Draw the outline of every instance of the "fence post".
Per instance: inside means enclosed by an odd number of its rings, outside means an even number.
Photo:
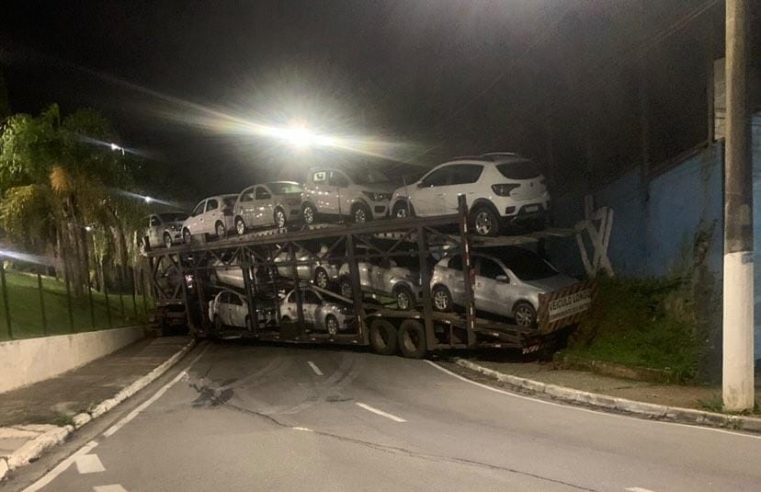
[[[91,326],[94,331],[96,327],[94,309],[94,305],[92,293],[92,287],[90,281],[88,277],[88,297],[90,313],[91,321]]]
[[[142,296],[144,314],[147,316],[148,312],[147,299],[149,289],[146,289],[145,275],[145,271],[141,268],[140,272],[141,280]]]
[[[2,258],[0,258],[0,278],[2,290],[2,294],[4,306],[7,329],[9,339],[13,339],[13,334],[11,322],[11,318],[8,298],[4,262]]]
[[[124,305],[123,294],[124,276],[122,271],[120,269],[119,278],[119,298],[121,314],[122,322],[123,324],[125,321],[125,309]]]
[[[132,271],[131,282],[132,292],[133,314],[136,321],[138,318],[138,314],[136,298],[136,288],[137,290],[135,269],[133,266]]]
[[[104,276],[103,289],[105,297],[106,311],[107,315],[108,327],[112,329],[112,320],[111,316],[109,299],[108,294],[107,281],[105,278],[105,274]]]
[[[47,320],[45,310],[44,297],[44,293],[42,281],[42,277],[40,273],[37,273],[37,280],[40,302],[40,306],[42,322],[43,332],[44,336],[48,334],[47,325]]]
[[[69,324],[69,331],[70,333],[74,332],[73,312],[71,295],[70,280],[68,275],[69,271],[67,271],[66,278],[66,283],[65,281],[66,288],[67,304]]]

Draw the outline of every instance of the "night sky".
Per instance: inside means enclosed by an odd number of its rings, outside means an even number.
[[[7,81],[13,112],[35,112],[56,101],[67,111],[84,106],[98,108],[113,120],[125,146],[137,148],[186,176],[199,193],[237,191],[253,179],[297,178],[312,161],[337,160],[390,167],[398,160],[432,166],[451,156],[497,150],[541,151],[544,143],[532,119],[544,97],[542,90],[562,95],[571,82],[547,75],[547,67],[569,64],[608,34],[609,17],[624,18],[635,3],[616,0],[603,2],[523,0],[236,1],[4,1],[0,25],[0,67]],[[365,136],[398,144],[382,159],[343,152],[316,151],[296,152],[264,137],[228,133],[196,124],[198,111],[183,101],[260,123],[283,126],[297,118],[326,133]],[[531,101],[521,113],[503,117],[500,124],[480,124],[523,104],[531,91]],[[520,100],[494,102],[498,94],[519,94]],[[686,2],[670,2],[672,13]],[[654,19],[669,17],[665,13],[654,12]],[[585,18],[583,29],[573,23]]]

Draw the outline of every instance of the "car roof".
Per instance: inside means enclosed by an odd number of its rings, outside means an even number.
[[[477,155],[468,155],[455,157],[435,167],[439,167],[444,165],[460,163],[477,164],[499,163],[520,160],[528,160],[530,159],[513,152],[493,152]]]

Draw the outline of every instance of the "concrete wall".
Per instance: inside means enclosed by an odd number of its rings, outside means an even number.
[[[0,393],[24,386],[53,377],[86,364],[115,351],[144,337],[143,327],[127,327],[91,332],[0,342]]]

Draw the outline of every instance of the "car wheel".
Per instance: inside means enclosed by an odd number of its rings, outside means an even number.
[[[491,208],[482,206],[483,207],[476,208],[473,213],[472,218],[473,229],[478,236],[496,236],[499,231],[499,219],[496,214]]]
[[[222,239],[226,237],[226,230],[224,224],[221,222],[217,222],[215,225],[215,231],[217,238]]]
[[[393,210],[393,216],[397,218],[404,218],[415,215],[414,209],[412,205],[409,201],[400,201],[395,204]]]
[[[315,223],[317,215],[317,212],[315,208],[312,204],[307,203],[303,206],[302,211],[302,215],[304,223],[308,225],[311,225]]]
[[[453,304],[452,297],[450,292],[446,286],[438,285],[434,287],[432,294],[433,302],[433,308],[437,311],[444,312],[448,312],[452,310]]]
[[[239,235],[244,235],[246,232],[246,225],[244,221],[241,217],[236,217],[235,221],[235,225],[236,233]]]
[[[325,269],[321,268],[317,268],[314,275],[314,284],[318,287],[322,289],[327,289],[329,286],[329,277]]]
[[[396,353],[398,349],[398,342],[397,331],[393,324],[386,320],[382,319],[375,319],[370,323],[369,330],[369,339],[372,350],[376,353],[382,355],[392,355]]]
[[[350,299],[353,298],[353,291],[351,283],[348,279],[342,279],[340,283],[340,292],[342,296]]]
[[[398,309],[401,310],[410,310],[413,306],[414,295],[411,290],[406,286],[402,285],[395,289],[395,297]]]
[[[352,219],[354,223],[359,224],[365,223],[372,219],[371,212],[366,205],[360,204],[355,207],[352,213]]]
[[[334,315],[330,314],[325,317],[325,326],[327,331],[329,335],[333,336],[337,335],[339,329],[339,325],[338,320]]]
[[[274,224],[275,224],[277,228],[281,229],[285,227],[286,225],[286,217],[285,213],[282,208],[277,208],[274,213]]]
[[[536,311],[530,303],[525,301],[520,301],[513,307],[513,316],[517,325],[524,327],[531,327],[535,326],[536,320]]]
[[[189,230],[190,229],[184,229],[182,233],[183,241],[186,244],[190,244],[192,239],[192,236]]]
[[[398,332],[398,341],[400,351],[404,357],[420,359],[424,357],[427,351],[425,332],[423,325],[417,320],[408,319],[401,322]]]
[[[164,241],[164,246],[167,248],[171,248],[173,245],[173,243],[171,235],[169,233],[165,233],[163,237]]]

